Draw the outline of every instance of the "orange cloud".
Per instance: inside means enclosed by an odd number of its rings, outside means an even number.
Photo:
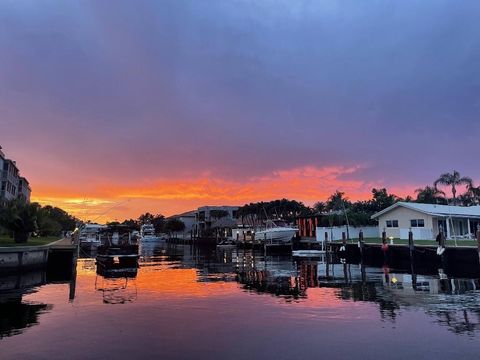
[[[371,198],[371,188],[384,186],[379,182],[368,182],[355,178],[355,173],[365,168],[361,166],[346,167],[336,166],[320,168],[308,166],[304,167],[276,171],[267,176],[253,177],[245,181],[239,181],[204,177],[179,181],[168,179],[159,179],[155,181],[144,181],[138,184],[98,184],[92,193],[87,196],[81,194],[70,188],[61,189],[37,186],[32,200],[45,204],[53,204],[62,208],[83,219],[102,221],[116,219],[135,218],[146,211],[168,215],[192,209],[202,205],[219,205],[223,204],[242,205],[249,202],[264,201],[280,198],[295,199],[310,204],[327,198],[336,190],[344,191],[351,200]],[[397,195],[403,195],[409,192],[412,186],[404,189],[398,189]]]

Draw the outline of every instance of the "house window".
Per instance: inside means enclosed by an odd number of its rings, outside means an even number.
[[[411,227],[425,227],[424,219],[413,219],[409,222],[411,222]]]
[[[386,223],[386,227],[389,228],[398,228],[398,220],[387,220]]]

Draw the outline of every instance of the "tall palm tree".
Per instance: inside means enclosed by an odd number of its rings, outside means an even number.
[[[444,198],[445,194],[444,192],[432,186],[427,186],[424,188],[419,188],[414,191],[417,195],[416,201],[420,203],[437,204],[442,204],[446,203],[446,199]]]
[[[480,186],[476,187],[472,185],[470,186],[468,186],[468,190],[467,193],[466,193],[471,200],[474,205],[476,205],[480,204]]]
[[[451,186],[451,189],[453,197],[453,203],[456,204],[457,200],[456,193],[457,195],[457,186],[466,185],[467,187],[471,187],[473,183],[472,179],[468,177],[461,177],[459,172],[454,170],[453,173],[445,173],[441,175],[434,183],[434,187],[438,190],[438,185]]]

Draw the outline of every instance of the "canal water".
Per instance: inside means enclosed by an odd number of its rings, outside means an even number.
[[[321,259],[293,259],[289,256],[275,255],[264,256],[259,252],[234,248],[198,248],[187,245],[149,243],[141,247],[140,267],[117,273],[98,273],[94,258],[79,259],[74,276],[67,280],[40,272],[14,277],[0,277],[0,359],[121,359],[144,358],[181,359],[311,359],[315,358],[398,359],[472,359],[480,357],[480,283],[478,279],[452,279],[441,273],[428,276],[397,271],[386,266],[381,268],[367,267],[356,264],[327,264]]]

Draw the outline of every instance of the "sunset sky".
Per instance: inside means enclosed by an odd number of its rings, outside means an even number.
[[[205,205],[240,205],[248,202],[287,197],[311,204],[325,199],[338,188],[352,200],[369,198],[371,187],[385,187],[398,195],[412,194],[415,188],[429,184],[441,173],[455,169],[480,182],[480,65],[480,4],[478,0],[456,2],[439,0],[406,1],[310,1],[272,0],[70,1],[6,0],[0,2],[0,144],[8,157],[16,160],[22,174],[30,180],[33,200],[60,206],[85,219],[116,219],[135,218],[145,211],[169,215]]]

